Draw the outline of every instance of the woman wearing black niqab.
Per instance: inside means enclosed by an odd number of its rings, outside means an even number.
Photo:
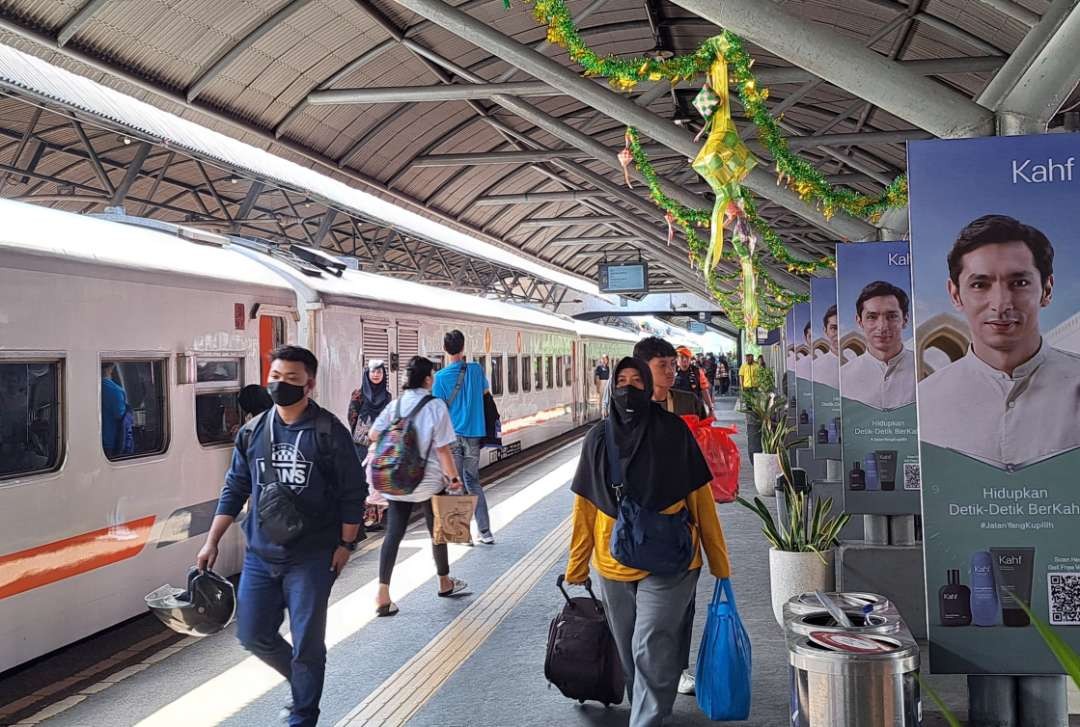
[[[694,598],[704,549],[712,575],[726,579],[730,571],[725,542],[709,486],[712,475],[690,430],[681,419],[652,402],[652,377],[647,363],[627,356],[616,365],[611,378],[611,400],[608,420],[595,425],[586,436],[574,481],[573,534],[565,577],[570,584],[583,583],[590,574],[590,563],[596,569],[606,616],[617,645],[631,703],[630,727],[656,727],[671,713],[682,668],[688,663]],[[671,515],[689,509],[694,553],[687,570],[670,575],[654,574],[622,564],[611,553],[609,541],[620,509],[607,462],[606,427],[611,425],[623,473],[621,494],[645,509]]]

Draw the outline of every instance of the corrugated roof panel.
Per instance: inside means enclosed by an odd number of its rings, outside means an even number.
[[[83,0],[0,0],[0,11],[24,21],[34,27],[55,30],[62,26],[69,19],[76,14],[83,4]]]

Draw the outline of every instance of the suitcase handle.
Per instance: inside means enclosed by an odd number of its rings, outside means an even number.
[[[557,578],[556,584],[563,596],[569,606],[573,609],[574,605],[564,587],[565,579],[565,574],[559,574]],[[591,577],[587,577],[586,581],[582,584],[589,594],[598,612],[602,610],[601,604],[593,592],[592,587]]]

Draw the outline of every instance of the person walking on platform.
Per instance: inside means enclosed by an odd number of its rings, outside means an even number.
[[[674,385],[675,389],[692,392],[704,405],[707,411],[712,411],[712,398],[704,372],[694,361],[693,355],[689,348],[681,346],[676,349],[677,361],[676,376]]]
[[[390,402],[391,397],[388,386],[388,376],[385,362],[380,359],[371,359],[364,370],[361,387],[353,391],[350,397],[347,417],[358,455],[365,462],[370,441],[369,431],[374,421]],[[364,524],[366,531],[381,530],[384,526],[387,503],[382,494],[376,491],[370,491],[367,497]]]
[[[495,541],[490,528],[489,512],[479,474],[479,459],[482,440],[486,433],[483,398],[489,387],[483,368],[477,363],[467,363],[464,352],[465,344],[464,334],[458,330],[452,330],[444,335],[444,351],[450,356],[450,363],[435,375],[432,394],[446,402],[456,435],[456,441],[452,446],[457,471],[461,472],[468,493],[477,497],[475,516],[481,544],[493,545]]]
[[[218,543],[250,498],[250,513],[243,524],[247,545],[238,593],[237,634],[242,645],[289,681],[293,695],[287,718],[290,727],[315,727],[319,717],[326,658],[325,637],[330,590],[360,540],[366,481],[348,430],[338,419],[309,399],[315,387],[318,361],[310,351],[293,345],[273,349],[267,388],[275,406],[249,421],[238,433],[232,459],[206,543],[199,552],[195,564],[204,571],[213,567],[218,554]],[[278,633],[286,611],[289,616],[292,645]],[[293,527],[297,519],[280,517],[289,506],[303,525],[298,533]]]
[[[653,394],[652,399],[667,411],[680,416],[685,415],[707,416],[702,400],[691,392],[673,388],[676,380],[676,350],[671,344],[662,338],[651,336],[640,340],[633,349],[634,358],[641,360],[649,367],[653,382]]]
[[[718,392],[720,396],[727,396],[729,392],[731,383],[729,369],[729,364],[726,356],[721,355],[717,364],[717,380]]]
[[[626,357],[616,366],[612,380],[611,409],[608,419],[596,425],[587,433],[573,484],[572,539],[564,578],[571,584],[582,584],[590,574],[590,563],[598,571],[601,596],[623,668],[631,706],[630,727],[654,727],[662,724],[672,711],[681,670],[689,662],[692,610],[704,549],[712,575],[725,579],[731,574],[727,549],[708,483],[713,476],[690,431],[681,420],[652,402],[652,374],[642,360]],[[677,515],[685,511],[683,523],[690,529],[690,551],[676,556],[665,551],[665,543],[648,542],[636,554],[671,567],[669,572],[652,572],[620,561],[611,546],[613,532],[636,507],[652,514]],[[612,457],[622,476],[613,471]]]
[[[457,439],[445,401],[430,396],[433,382],[434,363],[426,358],[415,355],[407,365],[406,374],[407,378],[402,396],[385,407],[370,429],[369,436],[373,444],[399,417],[412,417],[409,425],[415,429],[419,450],[424,453],[433,452],[435,456],[427,459],[422,480],[413,492],[403,495],[384,494],[389,503],[386,532],[380,552],[378,594],[376,598],[376,617],[396,616],[399,609],[390,599],[389,587],[398,552],[412,512],[417,505],[422,509],[429,535],[434,533],[434,515],[431,498],[446,489],[453,493],[461,493],[462,485],[451,448]],[[467,583],[449,576],[448,545],[432,543],[432,550],[439,582],[439,597],[452,597],[466,594]]]

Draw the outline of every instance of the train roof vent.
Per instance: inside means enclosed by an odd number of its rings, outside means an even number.
[[[311,264],[324,271],[336,277],[341,277],[344,271],[348,266],[344,263],[336,258],[315,248],[308,247],[295,244],[290,244],[289,251],[299,259]]]
[[[324,268],[315,264],[310,264],[301,257],[295,254],[294,245],[286,247],[280,246],[270,241],[248,237],[233,236],[229,239],[233,244],[262,253],[295,269],[302,274],[309,277],[322,277]]]

